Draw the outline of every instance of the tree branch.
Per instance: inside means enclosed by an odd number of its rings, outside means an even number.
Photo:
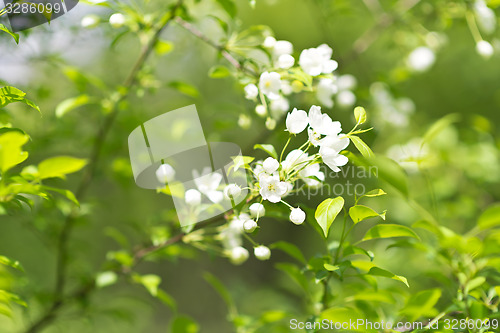
[[[135,85],[138,75],[154,48],[161,34],[170,23],[175,16],[178,10],[182,4],[183,0],[178,0],[174,7],[163,18],[154,31],[154,33],[148,42],[142,49],[139,56],[125,80],[122,87],[119,97],[115,100],[111,111],[106,117],[96,136],[91,153],[89,164],[75,193],[77,199],[82,200],[85,196],[89,187],[93,180],[100,158],[102,147],[113,124],[119,112],[118,104],[128,97],[131,88]],[[34,333],[39,331],[49,324],[55,319],[57,310],[64,304],[65,300],[63,296],[67,278],[68,251],[67,246],[70,237],[76,220],[78,212],[75,208],[72,213],[67,216],[57,242],[56,285],[55,283],[54,301],[48,312],[27,329],[26,333]],[[85,288],[81,292],[87,293],[93,288]]]

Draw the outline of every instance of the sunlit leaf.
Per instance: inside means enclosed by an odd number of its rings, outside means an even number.
[[[385,217],[386,211],[383,212],[379,214],[372,209],[366,206],[362,205],[355,205],[349,209],[349,214],[351,218],[355,224],[360,222],[366,219],[374,217],[379,217],[385,220]]]
[[[86,159],[82,159],[66,156],[60,156],[47,159],[41,162],[38,166],[39,174],[39,178],[42,179],[58,177],[63,177],[68,174],[76,172],[82,169],[87,163]]]
[[[276,159],[278,159],[278,156],[276,151],[273,145],[269,144],[256,144],[255,146],[254,144],[254,149],[260,149],[264,151],[270,155],[272,157]]]
[[[500,226],[500,203],[497,203],[487,208],[480,216],[478,220],[478,224],[479,228],[483,230]]]
[[[317,208],[315,214],[315,218],[317,222],[320,226],[323,231],[325,237],[327,237],[331,226],[335,219],[342,209],[344,205],[344,200],[342,197],[338,197],[334,199],[327,199],[322,202]]]
[[[420,240],[419,236],[415,232],[409,228],[405,226],[393,224],[380,224],[375,226],[368,230],[363,238],[363,241],[380,238],[406,237],[416,238]]]

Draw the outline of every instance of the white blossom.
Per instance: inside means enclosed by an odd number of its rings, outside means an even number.
[[[338,77],[336,83],[338,87],[339,90],[351,90],[355,88],[357,84],[357,80],[356,79],[353,75],[349,74],[345,74]]]
[[[281,86],[281,77],[278,73],[274,72],[265,72],[260,75],[259,87],[263,94],[267,96],[270,99],[275,99],[279,97]]]
[[[293,134],[297,134],[302,132],[308,125],[308,116],[306,112],[302,110],[297,110],[295,107],[292,112],[287,115],[286,122],[286,127],[289,133]]]
[[[283,40],[279,40],[274,44],[274,48],[273,52],[275,56],[279,58],[282,55],[291,55],[293,52],[293,45],[289,41]]]
[[[274,130],[276,126],[276,120],[270,117],[269,116],[266,120],[265,125],[268,130]]]
[[[259,92],[257,87],[256,85],[251,83],[251,84],[246,85],[244,88],[245,94],[245,98],[250,99],[248,100],[253,100],[257,97]]]
[[[279,96],[279,98],[272,100],[269,105],[270,110],[277,113],[281,114],[286,112],[289,110],[290,106],[289,100],[281,96]]]
[[[348,90],[343,90],[342,92],[341,90],[337,96],[337,101],[340,106],[346,107],[350,107],[354,105],[356,101],[356,97],[354,93],[352,91]]]
[[[333,107],[334,103],[332,99],[332,96],[337,93],[338,89],[337,85],[336,85],[332,79],[322,78],[319,82],[316,88],[316,96],[319,102],[323,105],[329,108]]]
[[[280,180],[278,176],[270,176],[265,174],[261,175],[259,180],[260,190],[259,192],[264,200],[267,200],[273,203],[281,202],[281,197],[285,195],[288,191],[288,187],[287,183]]]
[[[271,252],[269,248],[263,245],[261,245],[254,248],[254,254],[257,259],[264,261],[269,259],[271,255]]]
[[[302,209],[298,208],[292,208],[291,211],[289,218],[290,218],[290,221],[297,225],[298,225],[302,224],[305,220],[306,216],[305,212]]]
[[[281,80],[281,92],[285,95],[287,96],[293,93],[293,88],[289,81],[285,80]]]
[[[251,233],[256,230],[258,226],[256,222],[252,219],[248,219],[250,220],[245,221],[243,225],[244,232]]]
[[[349,159],[345,156],[340,154],[341,151],[346,148],[349,144],[349,139],[346,137],[342,137],[342,134],[333,136],[331,135],[326,137],[321,140],[319,153],[324,163],[334,171],[339,173],[340,169],[340,166],[346,165]]]
[[[201,194],[198,190],[194,189],[190,189],[185,192],[185,201],[188,205],[193,206],[199,205],[201,202]]]
[[[119,13],[114,13],[116,14],[111,15],[109,19],[109,21],[110,25],[114,28],[119,28],[123,26],[125,24],[126,20],[125,16],[123,14]]]
[[[279,68],[287,69],[292,67],[294,65],[295,61],[294,57],[289,54],[283,54],[279,56],[277,64]]]
[[[495,31],[497,22],[496,21],[496,15],[494,11],[490,8],[487,5],[483,0],[477,0],[474,4],[474,11],[477,18],[477,22],[480,28],[487,34],[491,34]]]
[[[265,159],[262,165],[264,171],[268,174],[272,174],[276,171],[278,170],[280,164],[279,163],[277,160],[271,157],[269,157]]]
[[[229,199],[238,197],[241,193],[242,192],[241,187],[236,184],[230,184],[224,188],[224,196]]]
[[[193,170],[193,178],[196,185],[199,191],[205,195],[214,203],[220,203],[223,199],[223,193],[217,190],[223,177],[220,173],[216,172],[211,172],[211,169],[209,167],[205,167],[200,175],[197,170]]]
[[[312,76],[317,76],[321,74],[328,74],[333,72],[338,67],[338,63],[331,59],[332,54],[332,50],[327,44],[323,44],[316,48],[305,49],[301,53],[299,59],[299,64],[304,71],[306,73]]]
[[[240,246],[231,249],[230,254],[230,261],[234,264],[239,265],[243,263],[248,259],[249,255],[249,254],[248,250]]]
[[[172,181],[174,178],[176,173],[172,166],[168,164],[162,164],[156,171],[156,176],[158,181],[161,183],[165,184]]]
[[[314,146],[318,146],[321,135],[336,135],[341,132],[341,125],[339,121],[334,121],[326,114],[321,114],[321,107],[312,105],[309,111],[309,123],[310,127],[308,131],[309,136],[309,140]]]
[[[92,28],[96,27],[99,23],[99,17],[98,17],[95,15],[87,15],[81,19],[81,26],[84,28]]]
[[[310,160],[310,158],[307,153],[303,151],[298,149],[293,149],[295,150],[290,151],[283,162],[282,163],[282,168],[286,174],[292,172],[295,168],[299,168],[304,166],[306,161]]]
[[[489,42],[482,40],[476,43],[476,50],[479,55],[486,59],[490,58],[494,53],[494,49],[492,45]]]
[[[249,207],[250,215],[255,218],[261,217],[265,215],[265,206],[260,203],[254,203]]]
[[[422,46],[417,48],[410,53],[407,60],[408,66],[413,70],[419,72],[423,72],[427,70],[434,64],[435,60],[435,54],[433,50],[427,47]]]
[[[312,187],[317,187],[321,185],[321,182],[325,180],[325,176],[323,172],[321,171],[320,170],[320,166],[318,163],[314,163],[309,165],[299,172],[299,175],[306,184],[307,186]],[[314,177],[318,179],[310,178]]]
[[[263,43],[263,46],[266,48],[272,48],[274,47],[276,43],[276,39],[274,37],[270,36],[269,36],[267,37],[266,37]]]

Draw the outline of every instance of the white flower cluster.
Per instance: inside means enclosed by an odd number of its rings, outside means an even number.
[[[306,49],[301,52],[298,61],[298,67],[293,54],[293,46],[289,41],[278,40],[270,36],[264,40],[263,47],[267,49],[271,56],[271,62],[269,68],[260,74],[258,82],[248,83],[244,88],[246,98],[251,100],[260,101],[255,110],[260,117],[267,117],[266,126],[270,129],[274,129],[276,119],[290,110],[290,103],[287,97],[293,93],[297,93],[303,90],[311,90],[316,92],[316,97],[321,104],[329,108],[333,107],[335,94],[337,103],[344,107],[350,107],[355,103],[356,97],[352,91],[356,86],[356,80],[351,74],[337,77],[332,74],[338,68],[338,63],[332,59],[333,50],[327,45],[323,44],[315,48]],[[310,77],[314,85],[306,89],[303,82],[297,76],[298,71],[303,76]]]
[[[251,199],[258,201],[248,206],[248,213],[239,213],[233,217],[227,226],[220,234],[220,238],[231,261],[236,264],[242,264],[249,256],[248,251],[242,247],[242,236],[250,237],[244,233],[253,233],[258,227],[259,218],[265,215],[265,208],[261,202],[266,201],[272,204],[282,203],[290,209],[289,220],[296,225],[300,225],[306,220],[306,214],[300,207],[293,207],[282,199],[293,192],[295,186],[300,180],[304,186],[313,187],[319,187],[325,179],[325,174],[320,171],[320,163],[323,162],[335,172],[340,171],[340,167],[346,164],[349,159],[340,153],[349,145],[349,138],[343,134],[340,122],[332,120],[329,115],[322,113],[320,106],[312,106],[308,113],[302,110],[295,109],[287,115],[286,126],[291,138],[296,134],[303,132],[307,127],[308,139],[300,148],[291,150],[283,160],[270,157],[253,163],[251,168],[254,178],[254,182],[251,186],[252,195]],[[271,254],[269,248],[254,243],[254,253],[257,259],[268,260]],[[319,146],[318,152],[310,155],[307,150]]]

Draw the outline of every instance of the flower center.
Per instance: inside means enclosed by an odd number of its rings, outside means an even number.
[[[268,187],[269,192],[270,191],[274,191],[275,189],[275,185],[273,184],[269,184]]]
[[[264,85],[267,89],[268,88],[271,86],[271,82],[270,81],[266,81]]]

